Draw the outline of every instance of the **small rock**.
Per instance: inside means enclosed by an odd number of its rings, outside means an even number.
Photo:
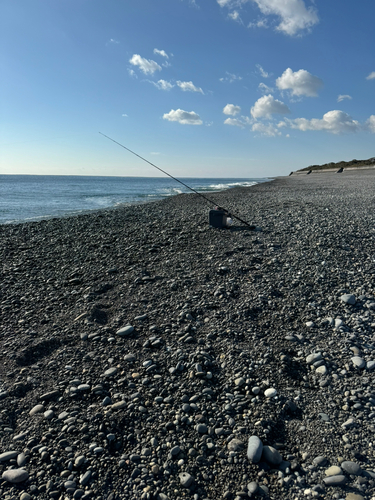
[[[244,448],[244,444],[241,440],[237,439],[232,439],[228,444],[228,450],[231,451],[238,452],[243,450]]]
[[[20,469],[10,469],[5,471],[2,475],[2,479],[9,482],[14,484],[22,482],[28,479],[29,475],[27,471],[23,469],[19,468]]]
[[[194,477],[192,476],[186,472],[181,472],[180,474],[179,472],[179,477],[180,483],[182,487],[188,488],[192,485],[194,481]]]
[[[340,467],[336,466],[330,466],[325,472],[326,476],[331,476],[342,475],[342,470]]]
[[[346,476],[342,475],[338,475],[334,476],[331,476],[324,478],[323,479],[324,484],[327,486],[341,486],[345,485],[348,481],[348,479]]]
[[[246,382],[244,378],[240,377],[240,378],[235,379],[235,381],[234,381],[236,386],[241,387],[244,385],[245,385]]]
[[[345,461],[341,463],[341,465],[342,469],[347,473],[351,475],[361,475],[362,471],[360,466],[356,463],[351,461]]]
[[[366,363],[364,359],[358,356],[355,356],[351,358],[351,360],[354,366],[360,369],[362,369],[365,367]]]
[[[277,390],[274,388],[271,388],[267,389],[264,393],[265,397],[270,398],[272,398],[276,396],[277,394]]]
[[[247,457],[251,463],[257,463],[260,461],[262,454],[263,448],[263,444],[261,440],[256,436],[254,435],[249,438],[247,452]]]
[[[15,458],[18,456],[19,452],[17,451],[8,451],[0,454],[0,462],[4,462]]]
[[[29,411],[29,415],[32,416],[38,413],[40,413],[44,411],[44,406],[41,404],[39,404],[35,406]]]
[[[340,297],[340,300],[345,303],[350,305],[354,305],[356,303],[356,299],[354,295],[352,294],[345,294]]]
[[[319,351],[318,353],[313,353],[307,356],[306,359],[306,363],[309,364],[313,364],[318,361],[323,359],[322,355]]]
[[[128,325],[120,329],[116,332],[116,335],[124,337],[128,336],[134,331],[134,327],[130,325]]]

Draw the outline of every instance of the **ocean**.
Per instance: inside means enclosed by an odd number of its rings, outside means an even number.
[[[130,205],[154,201],[181,193],[192,192],[178,182],[168,177],[133,177],[67,176],[17,175],[0,175],[0,224],[12,224],[77,214],[93,210],[112,207],[123,204]],[[223,178],[212,179],[196,178],[181,178],[180,180],[195,190],[210,197],[209,193],[225,190],[238,186],[249,186],[270,180],[266,178],[251,178],[247,179]]]

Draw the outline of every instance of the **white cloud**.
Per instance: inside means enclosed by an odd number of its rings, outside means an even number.
[[[237,21],[241,23],[242,23],[242,20],[241,20],[239,12],[236,10],[235,10],[228,14],[228,15],[232,20]]]
[[[128,115],[124,113],[123,115],[122,113],[122,117],[128,117]]]
[[[255,28],[253,27],[260,28],[268,28],[269,26],[266,18],[261,18],[257,20],[259,21],[251,22],[249,23],[247,27],[250,28]]]
[[[371,72],[366,78],[368,80],[370,80],[375,79],[375,71]]]
[[[155,48],[153,52],[155,53],[153,54],[157,54],[168,59],[170,57],[167,54],[164,50],[160,50]]]
[[[243,128],[245,127],[245,123],[243,123],[240,119],[232,118],[227,118],[224,122],[224,124],[234,126],[241,127],[239,128]]]
[[[273,114],[286,114],[290,113],[289,107],[282,102],[278,100],[273,98],[273,96],[269,94],[269,95],[259,98],[251,109],[251,115],[256,119],[265,117],[269,118]]]
[[[240,113],[241,109],[240,107],[232,104],[227,104],[223,109],[223,113],[227,115],[231,115],[234,116]]]
[[[157,82],[150,81],[150,83],[151,83],[160,90],[163,90],[168,91],[172,89],[175,86],[167,81],[161,79]]]
[[[323,81],[319,78],[311,74],[307,71],[302,69],[298,71],[293,72],[291,68],[287,68],[284,72],[281,77],[277,78],[276,83],[277,87],[281,90],[291,90],[292,95],[313,97],[317,96],[317,90],[323,86]]]
[[[108,44],[119,44],[120,42],[116,40],[111,38],[107,43]]]
[[[269,73],[266,72],[260,64],[257,64],[256,67],[257,67],[259,72],[263,78],[268,78],[270,76]]]
[[[273,89],[265,84],[261,82],[258,86],[258,87],[262,93],[269,93],[273,92]]]
[[[138,77],[134,70],[130,68],[128,68],[128,72],[131,77],[138,78]]]
[[[350,132],[354,133],[360,130],[361,126],[358,121],[354,120],[351,116],[344,112],[339,110],[333,110],[324,114],[322,119],[313,119],[309,120],[304,118],[299,118],[292,120],[286,119],[285,121],[291,128],[303,131],[311,130],[320,131],[326,131],[335,134],[346,133]]]
[[[373,133],[375,133],[375,115],[371,115],[367,121],[366,123],[368,130],[369,130]]]
[[[142,57],[138,54],[134,54],[130,60],[129,61],[132,65],[137,66],[139,67],[141,71],[145,74],[152,74],[163,69],[156,62],[152,60],[148,60]]]
[[[259,122],[257,122],[252,125],[252,131],[254,132],[258,132],[262,135],[273,137],[277,135],[282,135],[280,131],[271,123],[266,124]]]
[[[242,77],[237,75],[226,72],[226,75],[228,76],[220,78],[219,80],[223,82],[225,81],[229,81],[229,83],[231,83],[237,80],[242,80]]]
[[[256,4],[264,16],[275,16],[279,18],[279,23],[276,29],[290,36],[299,35],[305,31],[309,31],[313,26],[319,22],[317,11],[313,6],[307,7],[304,0],[216,0],[221,7],[225,7],[233,11],[241,7],[246,3],[251,2]],[[266,22],[264,18],[259,21],[250,23],[249,26],[266,27]]]
[[[353,98],[349,95],[339,95],[337,99],[337,102],[340,102],[346,99],[350,100]]]
[[[291,36],[296,35],[310,28],[319,22],[319,20],[316,9],[311,6],[307,8],[303,0],[253,0],[258,6],[263,15],[273,15],[278,16],[281,20],[280,24],[277,26],[277,30]]]
[[[163,119],[170,121],[175,121],[181,124],[197,125],[201,125],[202,121],[198,114],[194,112],[188,112],[180,109],[174,110],[172,109],[170,112],[163,115]]]
[[[187,82],[177,81],[177,85],[184,91],[199,92],[203,94],[204,94],[203,90],[202,89],[195,86],[192,82],[192,81]]]

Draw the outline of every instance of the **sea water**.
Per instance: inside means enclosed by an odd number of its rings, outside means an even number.
[[[191,192],[187,187],[168,177],[131,177],[65,176],[21,175],[0,175],[0,224],[11,224],[76,214],[93,210],[112,207],[123,204],[131,205],[153,201],[178,194]],[[220,191],[239,186],[249,186],[270,180],[266,178],[228,179],[181,178],[180,180],[191,188],[208,196],[210,192]]]

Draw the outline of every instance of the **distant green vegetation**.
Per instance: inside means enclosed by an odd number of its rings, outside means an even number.
[[[302,169],[298,170],[298,172],[307,171],[317,170],[338,169],[344,168],[342,169],[349,168],[349,167],[353,168],[369,166],[375,166],[375,157],[365,160],[358,160],[354,159],[347,162],[343,161],[335,163],[333,162],[321,165],[312,165]]]

